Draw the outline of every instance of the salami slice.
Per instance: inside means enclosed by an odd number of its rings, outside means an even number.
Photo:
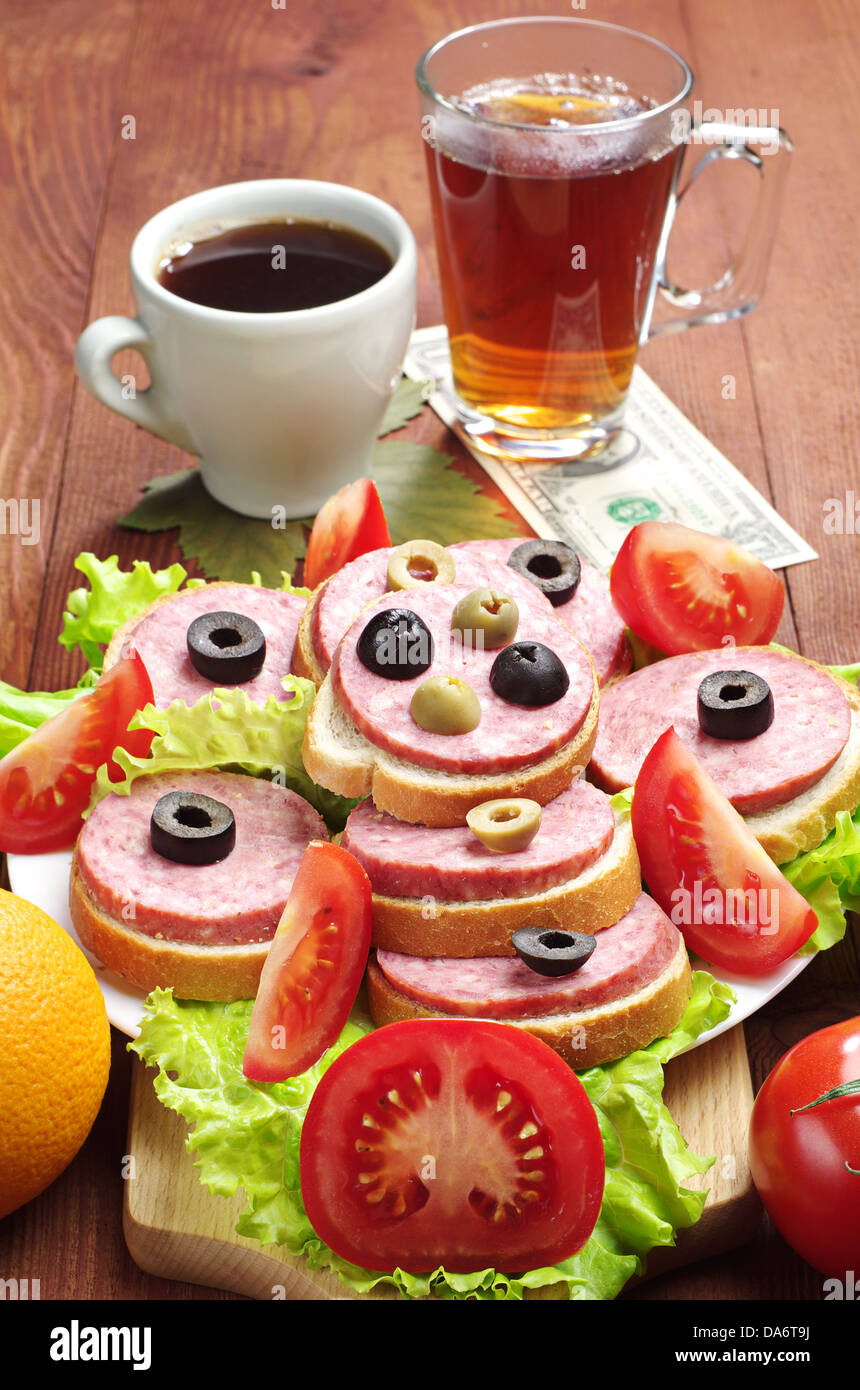
[[[155,705],[164,709],[176,698],[190,705],[212,691],[215,686],[195,669],[187,655],[186,634],[191,621],[204,614],[222,610],[243,614],[258,624],[266,639],[266,659],[259,675],[241,686],[251,699],[262,703],[272,694],[281,699],[291,698],[281,685],[281,677],[290,674],[295,638],[307,600],[300,596],[248,584],[221,584],[182,591],[168,600],[156,604],[130,632],[122,648],[122,656],[136,649],[141,655],[153,685]]]
[[[471,586],[433,584],[393,594],[388,592],[361,613],[336,651],[330,674],[340,703],[361,733],[376,747],[433,770],[486,774],[528,766],[546,758],[574,737],[584,722],[594,698],[594,669],[588,654],[539,593],[516,595],[520,612],[517,640],[530,639],[548,646],[560,658],[570,678],[567,692],[552,704],[528,708],[502,699],[490,686],[490,671],[498,652],[452,642],[451,619],[456,602],[471,590]],[[368,670],[358,657],[357,643],[364,626],[377,611],[408,605],[425,623],[433,637],[436,652],[431,665],[419,676],[404,680],[387,679]],[[409,712],[412,696],[421,680],[449,674],[468,682],[481,704],[481,721],[471,733],[448,735],[423,730]]]
[[[375,809],[369,799],[350,814],[341,842],[362,864],[376,894],[415,899],[430,895],[443,901],[458,902],[527,897],[578,877],[608,850],[614,837],[614,816],[607,796],[589,784],[579,780],[543,808],[539,833],[526,849],[513,853],[497,853],[485,847],[467,826],[436,829],[405,823]]]
[[[267,940],[274,934],[304,850],[311,839],[329,839],[328,831],[318,813],[296,793],[261,779],[216,770],[139,777],[133,784],[129,796],[109,795],[97,805],[81,830],[77,849],[80,873],[93,900],[109,915],[145,934],[201,944],[228,944]],[[174,790],[195,791],[225,803],[235,814],[236,846],[224,861],[201,866],[183,864],[161,857],[150,845],[149,826],[153,808],[160,797]]]
[[[750,815],[783,805],[818,782],[841,754],[850,734],[851,712],[846,696],[830,674],[796,656],[760,646],[703,651],[669,658],[642,669],[609,688],[602,696],[597,739],[588,775],[599,786],[611,793],[633,784],[648,751],[670,725],[698,758],[739,812]],[[723,740],[701,733],[697,713],[697,688],[706,674],[725,669],[746,669],[766,679],[774,698],[774,719],[767,731],[747,740]]]
[[[651,898],[643,893],[622,920],[597,934],[595,950],[585,965],[568,977],[550,978],[540,976],[515,957],[425,959],[382,951],[377,952],[377,964],[395,989],[426,1007],[451,1015],[497,1019],[517,1019],[578,1012],[610,1004],[645,987],[665,970],[679,949],[679,931]]]
[[[612,604],[608,580],[596,568],[580,557],[581,575],[579,584],[572,598],[554,610],[588,650],[594,662],[600,685],[629,672],[633,660],[624,622]],[[495,558],[506,565],[511,552],[527,538],[511,538],[463,542],[450,547],[455,554],[465,553]]]
[[[387,569],[392,550],[388,548],[369,552],[346,565],[327,582],[320,592],[311,617],[311,630],[315,656],[324,672],[329,670],[336,647],[362,608],[388,591]],[[461,545],[450,548],[456,564],[455,584],[471,589],[482,587],[499,587],[518,603],[530,600],[534,605],[535,587],[506,565],[506,556],[483,550],[467,551]],[[550,606],[540,593],[537,598]]]

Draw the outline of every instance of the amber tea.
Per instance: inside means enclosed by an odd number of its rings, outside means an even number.
[[[558,431],[604,420],[623,405],[635,361],[662,227],[682,151],[664,136],[656,149],[638,117],[655,106],[648,98],[605,76],[540,74],[526,79],[500,79],[462,92],[452,104],[482,122],[466,137],[461,123],[448,141],[444,123],[426,147],[444,303],[456,390],[468,405],[513,429]],[[557,131],[578,127],[582,134],[576,141],[557,140]],[[600,125],[600,139],[589,138],[587,126]],[[531,132],[527,143],[518,138],[524,126]],[[545,128],[544,142],[534,137]]]

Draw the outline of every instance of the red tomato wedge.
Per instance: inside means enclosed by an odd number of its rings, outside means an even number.
[[[850,1269],[860,1281],[860,1020],[858,1016],[820,1030],[801,1040],[782,1057],[765,1081],[753,1106],[749,1144],[752,1175],[761,1199],[781,1234],[797,1253],[821,1273],[845,1280]]]
[[[623,542],[609,575],[613,604],[633,632],[668,656],[728,645],[766,645],[774,636],[782,614],[785,592],[781,579],[760,560],[732,542],[670,522],[647,521],[632,528]]]
[[[419,1019],[390,1024],[363,1037],[335,1059],[315,1091],[302,1128],[300,1159],[302,1197],[315,1233],[342,1257],[374,1271],[430,1272],[441,1265],[454,1273],[494,1268],[508,1274],[550,1265],[574,1255],[589,1238],[599,1215],[605,1176],[604,1151],[596,1115],[578,1078],[548,1046],[530,1034],[506,1024],[471,1020]]]
[[[0,761],[0,851],[15,853],[41,853],[73,846],[99,765],[109,761],[110,780],[118,781],[124,776],[110,756],[119,745],[140,758],[148,755],[154,733],[149,730],[127,731],[134,713],[153,701],[152,686],[142,658],[136,653],[120,661],[102,676],[96,686],[39,727]]]
[[[769,858],[741,817],[697,759],[670,727],[662,734],[647,755],[635,783],[632,807],[632,830],[648,890],[686,938],[687,946],[712,964],[743,975],[757,976],[767,973],[796,953],[818,926],[815,912]]]
[[[371,884],[359,862],[347,851],[329,842],[312,841],[305,851],[263,968],[253,1009],[243,1064],[244,1074],[253,1081],[275,1082],[300,1074],[312,1066],[341,1034],[361,984],[370,947],[372,916]]]
[[[309,539],[304,567],[304,584],[313,589],[351,561],[369,551],[390,546],[391,538],[376,486],[370,478],[361,478],[341,488],[325,503],[316,516]]]

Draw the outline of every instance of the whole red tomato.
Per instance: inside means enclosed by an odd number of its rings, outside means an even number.
[[[845,1279],[851,1270],[860,1272],[860,1020],[860,1015],[816,1032],[799,1042],[779,1061],[762,1086],[754,1104],[750,1129],[751,1172],[761,1199],[784,1239],[812,1266],[827,1275]]]

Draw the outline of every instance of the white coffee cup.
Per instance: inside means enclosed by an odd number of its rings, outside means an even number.
[[[246,516],[309,517],[341,485],[371,472],[371,451],[408,346],[415,319],[417,259],[414,237],[402,216],[382,200],[347,186],[312,180],[272,179],[223,185],[188,197],[155,214],[139,231],[130,250],[130,267],[137,317],[109,316],[89,324],[76,345],[75,366],[83,385],[105,405],[155,434],[199,456],[202,480],[214,498]],[[158,265],[170,247],[243,223],[282,217],[338,223],[373,238],[391,254],[393,266],[376,284],[346,299],[314,308],[272,313],[226,311],[189,302],[159,284]],[[138,350],[147,363],[152,385],[143,391],[125,388],[111,370],[112,357],[125,347]]]

